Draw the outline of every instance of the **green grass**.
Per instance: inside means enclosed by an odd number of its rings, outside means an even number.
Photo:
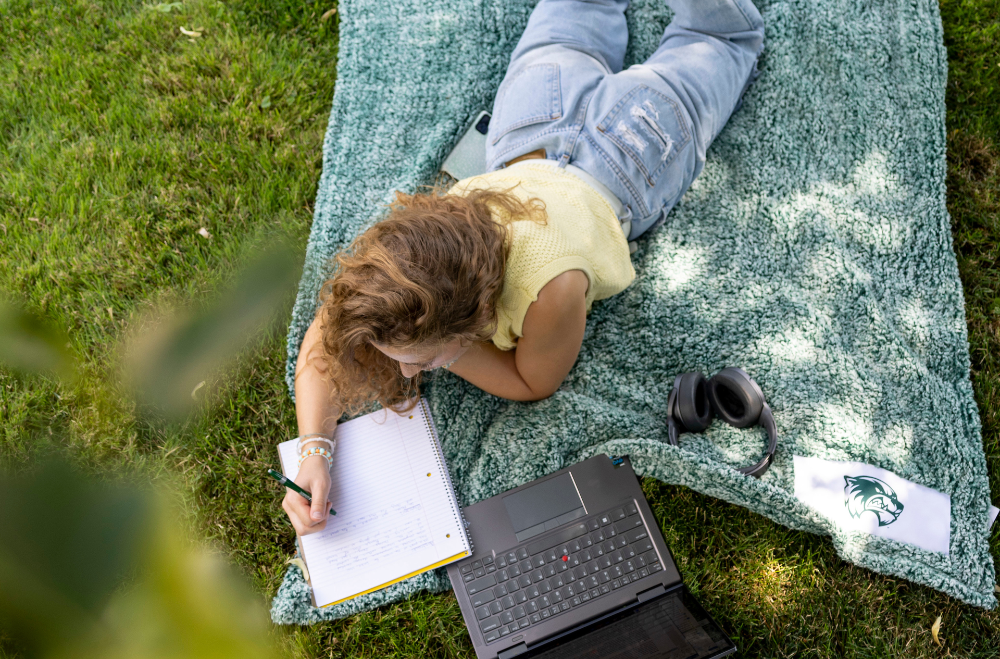
[[[187,0],[170,13],[125,0],[0,1],[0,288],[66,328],[84,372],[75,386],[0,372],[0,466],[23,465],[48,444],[66,444],[82,463],[104,471],[136,470],[182,482],[189,515],[208,539],[229,553],[263,596],[273,596],[292,550],[292,531],[279,506],[279,494],[259,476],[276,462],[275,445],[294,432],[294,413],[283,382],[284,340],[280,330],[242,358],[236,372],[217,385],[223,402],[183,426],[164,428],[144,423],[115,383],[120,346],[153,306],[168,300],[202,300],[234,274],[252,248],[282,238],[305,244],[321,165],[320,149],[334,87],[337,46],[337,18],[320,19],[335,0]],[[647,480],[643,484],[686,581],[748,657],[1000,657],[1000,613],[976,610],[927,588],[862,570],[838,559],[828,539],[786,529],[743,509],[683,489]],[[948,90],[949,206],[966,298],[976,396],[980,406],[992,491],[1000,490],[1000,111],[1000,0],[945,0],[942,5],[951,70]],[[453,596],[423,594],[403,603],[334,623],[277,631],[293,655],[304,657],[469,657],[473,653]],[[941,614],[944,649],[932,645],[929,629]],[[1000,533],[993,533],[992,554],[1000,557]],[[180,27],[203,32],[191,41]]]

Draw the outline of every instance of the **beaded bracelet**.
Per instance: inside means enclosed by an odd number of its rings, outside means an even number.
[[[318,433],[313,433],[298,437],[296,446],[297,452],[300,456],[302,453],[302,448],[303,444],[312,442],[325,443],[328,447],[331,453],[335,450],[336,443],[335,440],[325,435]]]
[[[302,452],[301,446],[304,444],[315,443],[325,444],[331,455],[334,451],[336,446],[336,440],[331,440],[323,438],[311,438],[302,441],[299,448],[299,452],[300,456]]]
[[[315,447],[309,449],[299,457],[299,467],[301,468],[302,463],[308,458],[317,455],[326,459],[328,468],[332,465],[332,454],[324,448],[320,447]]]

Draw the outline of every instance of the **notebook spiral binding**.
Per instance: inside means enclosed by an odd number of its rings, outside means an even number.
[[[455,520],[464,537],[470,551],[470,556],[475,553],[475,549],[467,530],[469,525],[456,498],[454,485],[448,467],[443,461],[443,448],[432,418],[429,411],[428,404],[425,398],[420,398],[420,404],[421,412],[426,428],[435,441],[438,449],[436,456],[441,472],[443,473],[448,485],[448,492],[454,508],[458,513],[459,519]]]

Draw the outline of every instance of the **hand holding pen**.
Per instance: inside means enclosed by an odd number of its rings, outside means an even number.
[[[329,514],[336,515],[336,511],[332,508],[327,500],[331,483],[329,471],[324,461],[312,459],[302,463],[297,480],[304,488],[274,470],[269,470],[268,474],[289,488],[281,505],[288,515],[298,535],[303,536],[323,530],[326,524],[328,510]]]

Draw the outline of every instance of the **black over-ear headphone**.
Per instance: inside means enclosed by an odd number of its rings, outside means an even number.
[[[765,428],[769,441],[766,455],[756,464],[739,469],[740,473],[759,478],[766,472],[772,462],[777,443],[776,428],[772,413],[758,384],[742,368],[730,367],[724,369],[707,381],[702,372],[690,372],[679,375],[675,380],[668,401],[668,440],[673,445],[678,445],[678,432],[702,432],[710,425],[713,414],[735,427],[742,428],[760,424]]]

